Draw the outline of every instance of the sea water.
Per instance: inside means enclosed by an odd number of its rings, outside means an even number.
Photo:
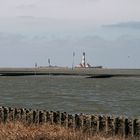
[[[140,116],[140,78],[133,77],[129,78],[124,77],[114,78],[89,78],[82,76],[45,76],[13,76],[9,77],[5,76],[0,76],[0,105],[3,106],[18,107],[22,107],[36,109],[42,109],[56,111],[66,112],[74,114],[74,113],[99,114],[124,115],[138,117]]]

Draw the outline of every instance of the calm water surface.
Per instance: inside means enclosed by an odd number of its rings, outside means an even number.
[[[95,114],[93,113],[109,114],[120,115],[135,116],[140,117],[140,78],[113,78],[97,79],[93,79],[77,76],[22,76],[20,77],[0,77],[0,105],[7,106],[17,107],[36,108],[40,109],[65,111],[69,113],[90,113]]]

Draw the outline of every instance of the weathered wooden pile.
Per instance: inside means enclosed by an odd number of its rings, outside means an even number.
[[[14,121],[16,124],[16,121],[19,121],[24,122],[30,124],[34,123],[39,124],[48,123],[52,124],[56,124],[61,125],[67,128],[71,128],[75,130],[78,130],[92,134],[97,133],[104,133],[110,135],[117,135],[125,137],[140,137],[140,119],[129,119],[125,117],[115,117],[107,115],[93,115],[77,114],[73,115],[65,113],[67,112],[62,113],[58,111],[57,112],[42,110],[36,110],[21,108],[1,107],[0,108],[0,122],[6,123],[7,122]]]

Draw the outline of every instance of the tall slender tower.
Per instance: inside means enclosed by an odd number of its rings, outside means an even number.
[[[83,52],[82,61],[82,66],[85,67],[86,67],[85,56],[85,52]]]

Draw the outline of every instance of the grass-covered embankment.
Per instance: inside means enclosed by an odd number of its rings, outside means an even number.
[[[38,124],[39,125],[31,124],[33,125],[24,124],[20,122],[15,122],[17,123],[7,123],[5,124],[1,123],[0,126],[0,140],[121,140],[122,138],[111,137],[107,137],[99,135],[90,136],[89,134],[83,134],[83,133],[79,131],[75,131],[71,129],[66,129],[63,127],[61,127],[56,125],[42,124],[44,125]]]

